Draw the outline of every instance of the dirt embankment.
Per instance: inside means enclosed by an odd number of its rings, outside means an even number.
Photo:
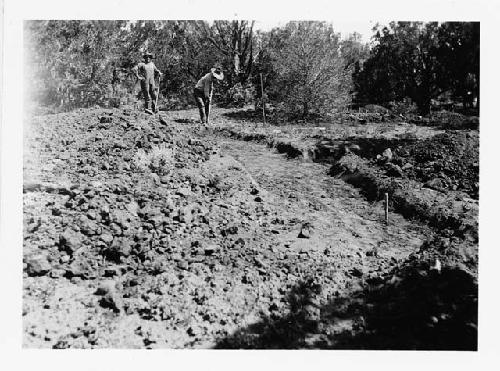
[[[369,199],[381,199],[384,193],[389,193],[392,208],[408,217],[415,217],[428,222],[449,234],[461,237],[471,235],[472,239],[477,240],[478,191],[479,187],[479,136],[477,131],[445,131],[401,123],[393,123],[346,126],[302,127],[293,126],[276,128],[259,126],[252,128],[244,123],[236,123],[228,121],[221,114],[221,124],[216,129],[222,134],[242,140],[260,141],[287,155],[313,161],[332,164],[331,175],[338,176],[362,189]]]
[[[191,123],[194,111],[163,114],[163,121],[127,109],[95,110],[37,117],[26,126],[24,209],[24,275],[23,308],[24,345],[28,347],[81,348],[126,347],[183,347],[338,348],[400,348],[475,349],[475,320],[477,291],[473,267],[455,268],[450,262],[462,263],[467,259],[456,254],[458,244],[465,240],[453,234],[434,240],[430,229],[394,213],[392,225],[383,225],[383,205],[370,203],[352,186],[325,173],[324,165],[290,160],[252,143],[226,142]],[[458,287],[466,288],[468,296],[462,301]]]

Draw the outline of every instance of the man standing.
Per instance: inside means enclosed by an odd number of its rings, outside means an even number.
[[[139,63],[132,69],[138,79],[140,80],[142,92],[145,100],[145,110],[149,110],[149,102],[152,101],[152,112],[155,113],[157,109],[156,105],[155,76],[156,72],[161,78],[162,74],[152,61],[153,57],[154,56],[150,53],[145,52],[143,56],[144,62]]]
[[[211,71],[205,75],[199,80],[195,86],[194,91],[194,95],[199,111],[200,115],[201,123],[208,126],[209,118],[210,107],[213,91],[213,82],[215,77],[216,80],[223,80],[223,73],[220,66],[216,66],[211,69]]]

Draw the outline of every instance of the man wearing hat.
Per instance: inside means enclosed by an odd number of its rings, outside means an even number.
[[[194,91],[194,95],[199,111],[200,115],[201,123],[208,126],[210,107],[213,90],[213,81],[223,80],[223,74],[222,70],[220,66],[216,66],[211,69],[211,72],[207,73],[199,80],[195,86]]]
[[[153,62],[152,63],[153,54],[147,52],[143,54],[144,62],[139,63],[132,69],[138,79],[140,80],[142,92],[145,100],[145,109],[149,111],[149,102],[152,101],[152,111],[156,113],[156,104],[155,77],[155,73],[158,73],[161,78],[162,74],[157,68]]]

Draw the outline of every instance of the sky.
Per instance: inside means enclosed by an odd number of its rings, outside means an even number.
[[[353,32],[357,32],[362,35],[362,42],[370,42],[370,39],[373,33],[372,29],[377,22],[378,21],[337,21],[333,20],[331,21],[327,21],[332,23],[334,30],[341,33],[341,37],[344,38],[353,33]],[[274,27],[283,26],[289,21],[269,21],[261,20],[263,21],[256,20],[255,27],[256,28],[264,31],[268,31]],[[384,24],[384,22],[380,22],[378,23]]]

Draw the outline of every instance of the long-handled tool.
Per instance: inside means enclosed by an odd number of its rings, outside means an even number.
[[[160,92],[161,75],[159,75],[158,88],[156,96],[155,107],[156,111],[160,111],[158,109],[158,99]]]
[[[160,74],[159,79],[158,86],[156,95],[155,104],[154,103],[155,110],[150,110],[147,108],[146,107],[145,112],[151,115],[155,114],[156,112],[154,111],[158,111],[157,105],[158,103],[158,98],[160,90],[161,75]]]

